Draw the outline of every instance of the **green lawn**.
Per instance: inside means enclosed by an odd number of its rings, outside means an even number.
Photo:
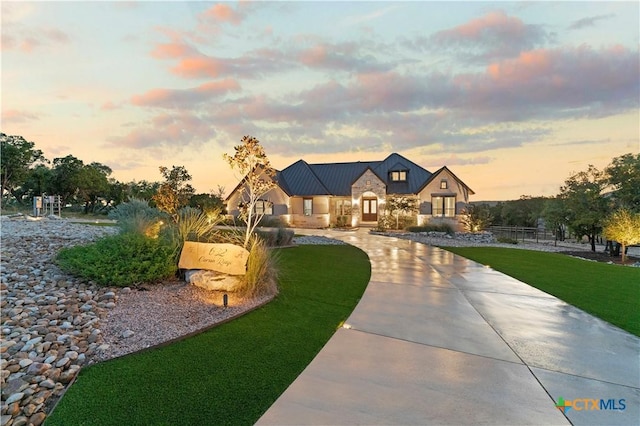
[[[175,344],[94,365],[83,370],[47,421],[47,425],[154,425],[253,424],[304,369],[353,310],[367,285],[370,275],[370,265],[366,254],[353,246],[302,246],[279,250],[281,272],[280,295],[269,304],[240,318]]]
[[[493,268],[537,288],[619,327],[640,337],[640,268],[607,264],[583,260],[560,254],[526,250],[492,247],[442,247],[442,248]]]

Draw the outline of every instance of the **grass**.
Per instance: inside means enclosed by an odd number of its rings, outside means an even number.
[[[352,246],[303,246],[279,250],[280,292],[276,299],[265,306],[240,318],[178,343],[94,365],[83,370],[47,421],[47,425],[138,425],[253,424],[304,369],[353,310],[367,285],[370,275],[370,265],[365,253]]]
[[[640,268],[637,268],[587,261],[555,253],[492,247],[442,247],[447,250],[493,268],[526,283],[596,316],[635,335],[640,337]]]

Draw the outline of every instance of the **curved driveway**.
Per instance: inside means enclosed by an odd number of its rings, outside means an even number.
[[[353,232],[300,230],[343,240],[364,250],[370,257],[372,268],[371,280],[362,298],[343,328],[339,329],[306,369],[260,419],[259,424],[545,424],[640,424],[640,339],[526,284],[444,250],[405,240],[371,235],[364,230]],[[560,397],[574,406],[564,414],[555,406]]]

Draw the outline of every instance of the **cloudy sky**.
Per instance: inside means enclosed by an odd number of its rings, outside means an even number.
[[[301,158],[311,163],[383,159],[396,151],[433,172],[445,164],[476,192],[474,200],[508,200],[524,195],[553,196],[570,173],[585,170],[590,163],[602,169],[616,156],[640,152],[639,2],[627,2],[213,2],[2,2],[2,132],[30,139],[50,159],[71,154],[88,163],[95,161],[111,166],[118,181],[161,180],[158,166],[184,165],[192,175],[195,188],[204,193],[223,185],[229,192],[238,179],[222,159],[245,134],[259,138],[275,168],[281,169]]]

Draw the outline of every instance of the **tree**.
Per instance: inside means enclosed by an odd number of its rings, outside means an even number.
[[[619,242],[621,244],[622,264],[626,262],[626,247],[631,245],[640,243],[640,213],[634,213],[627,209],[620,209],[612,214],[604,221],[603,234],[607,239]]]
[[[224,195],[224,187],[218,186],[217,192],[215,192],[196,194],[191,197],[189,201],[189,206],[196,208],[204,212],[223,212],[224,208],[223,193]]]
[[[565,185],[561,187],[561,192],[559,196],[565,204],[567,211],[568,224],[574,233],[579,236],[588,235],[591,243],[591,249],[595,252],[595,241],[597,234],[601,231],[603,218],[608,214],[608,200],[603,196],[603,192],[607,184],[604,173],[593,166],[589,165],[588,170],[576,174],[572,176],[565,181]]]
[[[183,207],[187,206],[191,197],[195,194],[195,189],[188,183],[192,178],[184,166],[172,166],[171,171],[167,167],[161,166],[159,169],[165,181],[161,183],[157,192],[152,198],[158,209],[167,213],[177,222],[178,218],[178,211]]]
[[[549,229],[553,229],[555,237],[555,244],[557,244],[558,239],[563,242],[565,238],[564,230],[567,223],[569,214],[565,205],[562,199],[558,197],[546,199],[542,215],[545,221],[545,226]]]
[[[620,207],[628,209],[633,212],[640,213],[640,154],[633,155],[629,153],[613,159],[611,164],[605,170],[607,176],[607,180],[613,190],[612,197],[617,205]]]
[[[35,163],[39,161],[46,161],[41,150],[35,149],[35,143],[27,141],[21,136],[6,135],[5,133],[0,133],[0,197],[5,197],[5,192],[11,193],[26,181],[31,167]]]
[[[52,193],[52,179],[53,173],[51,169],[44,164],[38,164],[30,170],[26,180],[21,186],[19,195],[17,190],[15,193],[21,198],[27,197],[30,198],[35,196],[39,196],[45,193]]]
[[[545,199],[544,197],[535,197],[524,195],[522,195],[518,200],[506,201],[501,206],[500,214],[501,224],[508,226],[519,226],[536,227],[538,220],[541,216]]]
[[[84,203],[84,213],[94,212],[98,204],[100,198],[106,199],[109,195],[110,191],[110,186],[108,177],[112,171],[108,166],[93,161],[91,164],[83,166],[80,175],[80,182],[78,186],[78,199]]]
[[[244,247],[248,248],[251,235],[264,215],[264,211],[257,213],[255,209],[256,204],[260,198],[272,189],[276,187],[275,178],[276,171],[272,167],[264,150],[257,138],[250,136],[244,136],[241,141],[241,144],[234,147],[235,153],[232,157],[225,153],[223,157],[228,163],[233,170],[237,170],[243,177],[241,183],[243,190],[241,194],[243,207],[240,217],[246,224]]]
[[[51,190],[55,195],[60,195],[64,204],[76,202],[79,188],[82,184],[84,165],[83,161],[70,154],[64,157],[54,158],[53,162]]]
[[[125,200],[123,201],[128,201],[132,199],[146,200],[148,201],[152,200],[152,198],[158,191],[160,187],[160,182],[150,182],[145,180],[141,180],[140,182],[133,181],[126,184],[125,193]]]
[[[385,205],[385,209],[389,211],[396,219],[396,225],[395,229],[399,229],[399,218],[401,214],[409,215],[418,211],[418,199],[414,196],[401,195],[397,194],[393,194],[386,197]]]
[[[466,231],[471,232],[477,232],[485,229],[490,226],[493,219],[488,205],[484,204],[479,205],[477,204],[470,204],[462,212],[461,222]]]

